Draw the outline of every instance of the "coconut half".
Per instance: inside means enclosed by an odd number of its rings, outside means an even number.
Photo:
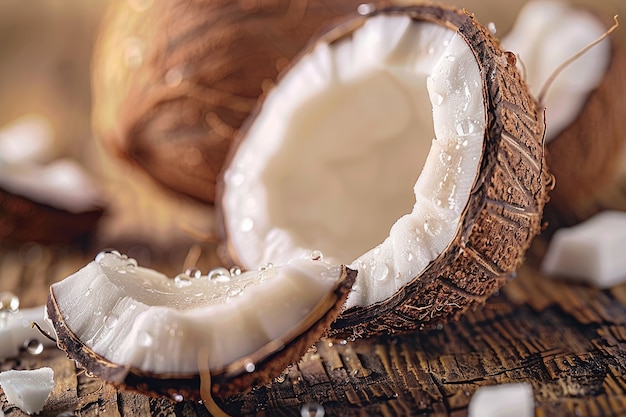
[[[539,0],[527,3],[520,13],[512,30],[502,40],[503,45],[519,57],[518,67],[522,69],[530,89],[545,105],[547,125],[546,138],[548,153],[546,157],[549,166],[556,179],[556,185],[546,212],[548,221],[555,226],[571,225],[589,217],[602,208],[597,201],[617,179],[621,165],[626,125],[626,61],[621,40],[612,36],[603,40],[580,56],[563,69],[549,86],[544,85],[557,68],[606,33],[612,21],[602,20],[590,10],[564,1]]]
[[[342,266],[331,265],[319,259],[295,259],[283,266],[266,265],[259,270],[248,272],[218,268],[203,276],[199,270],[191,269],[171,279],[156,271],[138,266],[136,261],[115,251],[99,253],[95,260],[76,273],[51,286],[46,315],[56,331],[59,346],[74,360],[92,374],[118,386],[128,387],[144,393],[166,396],[177,401],[185,399],[200,399],[201,374],[210,374],[212,394],[221,396],[247,390],[276,376],[289,364],[297,361],[314,342],[318,340],[337,314],[357,273]]]
[[[359,5],[360,0],[291,0],[287,1],[175,0],[164,2],[114,0],[111,4],[95,48],[92,76],[94,130],[108,150],[138,165],[160,184],[175,191],[209,203],[214,201],[216,179],[223,167],[224,160],[235,134],[254,107],[256,101],[273,82],[279,72],[308,42],[312,35],[324,29],[339,17],[351,12]]]
[[[502,50],[497,40],[468,13],[438,4],[378,10],[359,9],[364,14],[327,34],[295,61],[260,107],[240,138],[224,173],[220,202],[225,234],[225,251],[236,263],[251,268],[269,262],[282,263],[319,249],[330,262],[346,263],[360,271],[343,313],[333,325],[333,331],[358,335],[407,331],[459,315],[470,306],[481,303],[515,271],[533,237],[537,234],[550,178],[544,163],[542,114],[515,67],[515,56]]]

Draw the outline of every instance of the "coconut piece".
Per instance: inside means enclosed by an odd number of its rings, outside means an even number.
[[[570,225],[589,217],[598,210],[597,200],[618,177],[626,127],[626,79],[622,76],[626,71],[626,60],[620,38],[609,37],[593,47],[568,65],[556,78],[546,91],[541,104],[545,105],[547,125],[546,138],[548,151],[546,160],[557,181],[546,215],[549,222],[557,226]],[[605,33],[608,25],[589,10],[561,1],[540,0],[528,2],[521,11],[511,32],[502,39],[503,46],[519,56],[518,67],[522,67],[531,92],[537,96],[541,94],[549,77],[563,64]]]
[[[510,383],[498,385],[480,387],[473,395],[468,408],[468,417],[531,417],[535,416],[533,390],[531,385],[527,383]]]
[[[0,360],[18,356],[21,350],[26,349],[36,354],[40,352],[46,346],[52,346],[53,342],[42,334],[38,329],[32,327],[31,323],[36,323],[42,326],[42,330],[50,332],[52,331],[44,321],[45,306],[24,309],[20,309],[15,312],[0,312],[0,341]]]
[[[361,0],[306,0],[235,2],[228,0],[142,2],[141,7],[133,2],[119,0],[112,3],[95,49],[93,67],[94,127],[107,149],[141,167],[160,184],[179,192],[207,202],[213,202],[216,178],[220,172],[234,135],[252,110],[258,97],[270,88],[277,75],[306,44],[312,35],[323,29],[339,16],[354,13]]]
[[[320,260],[296,259],[283,266],[266,265],[259,270],[241,273],[237,270],[216,269],[204,276],[197,270],[189,270],[172,280],[156,271],[138,266],[135,260],[115,252],[100,253],[94,261],[66,279],[51,286],[47,312],[57,334],[59,346],[89,372],[115,385],[133,388],[145,393],[164,395],[179,401],[183,399],[199,399],[200,372],[210,372],[213,393],[218,396],[249,389],[276,376],[289,364],[299,359],[320,336],[337,314],[357,273],[344,267],[330,265]]]
[[[0,131],[0,239],[8,239],[16,241],[69,243],[84,238],[93,230],[104,212],[101,192],[96,182],[76,161],[66,158],[53,159],[53,133],[47,119],[34,115],[27,115],[8,125]]]
[[[52,153],[54,132],[48,119],[38,114],[27,114],[4,126],[0,132],[0,160],[4,163],[32,163],[33,161],[44,162],[50,159]]]
[[[41,412],[48,397],[54,387],[54,373],[52,368],[46,367],[32,370],[12,370],[0,372],[0,384],[6,396],[7,402],[16,406],[29,415]]]
[[[576,226],[557,230],[551,240],[546,254],[542,263],[542,271],[548,275],[586,283],[604,289],[626,282],[626,259],[623,254],[626,246],[626,213],[615,211],[604,211]]]
[[[533,237],[537,234],[550,179],[543,160],[543,117],[516,69],[514,56],[503,51],[489,32],[468,13],[444,6],[425,5],[384,9],[356,18],[330,32],[299,58],[263,102],[237,143],[224,174],[220,203],[225,238],[224,251],[234,262],[251,268],[269,261],[280,263],[319,248],[331,262],[347,263],[360,271],[342,316],[333,324],[333,331],[361,335],[402,332],[461,315],[469,306],[481,303],[515,271]]]

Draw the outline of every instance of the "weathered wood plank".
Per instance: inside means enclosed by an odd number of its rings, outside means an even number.
[[[233,415],[276,416],[299,416],[302,406],[308,403],[322,403],[327,415],[358,416],[364,415],[397,416],[411,415],[464,417],[471,397],[480,386],[502,383],[525,381],[533,386],[538,416],[597,416],[626,414],[626,284],[604,291],[547,279],[529,262],[509,284],[482,307],[469,313],[457,322],[399,337],[384,337],[365,340],[322,340],[297,364],[290,367],[271,384],[255,388],[248,394],[229,399],[222,407]],[[202,403],[183,402],[176,403],[166,399],[152,399],[131,392],[119,391],[97,379],[80,372],[60,351],[49,349],[39,356],[32,356],[25,352],[17,358],[0,363],[0,370],[33,368],[46,365],[54,368],[57,384],[42,415],[54,416],[70,410],[74,415],[116,417],[146,415],[169,416],[209,416]],[[12,290],[19,294],[27,307],[45,296],[39,293],[52,281],[62,278],[58,273],[76,270],[92,257],[92,253],[30,246],[26,249],[0,250],[0,290]],[[0,389],[0,406],[8,417],[25,416],[21,411],[7,404],[4,395]],[[20,282],[26,275],[30,288],[22,287]],[[37,267],[32,260],[43,260],[45,268]],[[212,251],[208,244],[200,251]]]

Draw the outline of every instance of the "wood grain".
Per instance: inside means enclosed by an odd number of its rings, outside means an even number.
[[[484,307],[468,313],[459,321],[428,330],[400,336],[348,341],[326,339],[318,343],[299,363],[288,368],[271,384],[255,388],[247,394],[231,398],[222,407],[232,415],[263,416],[299,416],[302,405],[313,402],[322,404],[327,416],[465,416],[472,395],[480,386],[525,381],[533,386],[538,416],[610,416],[626,414],[626,284],[604,291],[582,286],[549,280],[528,263],[502,292],[489,299]],[[47,349],[40,357],[24,353],[16,359],[0,362],[0,370],[32,368],[47,365],[55,370],[56,386],[41,416],[56,416],[65,410],[81,416],[209,416],[202,403],[154,399],[127,391],[119,391],[97,379],[83,374],[59,350]],[[80,257],[72,251],[51,251],[48,265],[52,270],[63,271],[75,265]],[[59,279],[51,274],[28,277],[35,269],[20,261],[11,265],[31,286],[35,281]],[[5,248],[0,254],[3,276],[0,289],[10,289],[7,285],[20,285],[20,281],[3,279],[11,252]],[[25,416],[20,410],[7,404],[4,394],[0,389],[0,407],[8,417]],[[533,248],[540,252],[543,241]]]

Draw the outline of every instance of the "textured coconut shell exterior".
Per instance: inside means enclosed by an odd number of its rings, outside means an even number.
[[[304,321],[296,326],[281,340],[272,341],[250,356],[230,365],[226,369],[211,370],[210,381],[210,389],[213,396],[223,398],[250,390],[255,386],[270,382],[272,378],[276,377],[290,364],[297,362],[313,344],[319,340],[339,313],[356,278],[357,272],[344,266],[341,276],[333,289],[314,309]],[[58,346],[67,353],[68,357],[90,373],[118,387],[129,389],[148,395],[165,397],[176,400],[200,400],[203,375],[198,374],[176,375],[149,373],[128,365],[112,363],[104,357],[94,352],[79,339],[67,325],[58,305],[53,288],[51,288],[46,307],[49,320],[53,323],[56,332]],[[250,363],[254,364],[254,371],[250,372],[245,368]]]
[[[281,69],[306,46],[311,36],[330,26],[336,18],[354,13],[361,0],[264,0],[251,2],[219,0],[153,2],[146,11],[133,10],[126,1],[118,0],[112,7],[105,21],[95,53],[93,66],[94,126],[106,147],[114,153],[140,166],[158,182],[171,189],[207,202],[213,202],[215,195],[215,183],[234,135],[254,107],[257,99],[272,83]]]
[[[624,50],[624,40],[611,37],[611,59],[604,77],[596,89],[591,92],[582,110],[573,123],[548,142],[546,160],[556,180],[555,188],[552,192],[550,201],[546,208],[546,219],[551,230],[561,226],[569,226],[588,218],[603,208],[600,198],[614,183],[618,176],[623,159],[626,131],[626,54]]]
[[[541,230],[543,208],[553,180],[546,167],[543,145],[544,125],[542,110],[531,95],[516,68],[514,55],[502,51],[497,40],[467,12],[436,5],[425,5],[401,9],[389,9],[379,13],[401,13],[411,15],[414,19],[436,22],[457,31],[465,39],[475,55],[482,74],[487,119],[484,150],[477,177],[457,233],[447,248],[421,273],[391,297],[383,302],[366,307],[355,307],[343,312],[332,327],[331,334],[362,336],[401,333],[457,318],[469,308],[480,305],[514,275],[533,239]]]
[[[94,207],[78,213],[73,213],[62,208],[35,201],[25,196],[16,194],[0,188],[0,241],[49,243],[66,244],[85,243],[95,231],[98,223],[105,211],[102,207]]]

